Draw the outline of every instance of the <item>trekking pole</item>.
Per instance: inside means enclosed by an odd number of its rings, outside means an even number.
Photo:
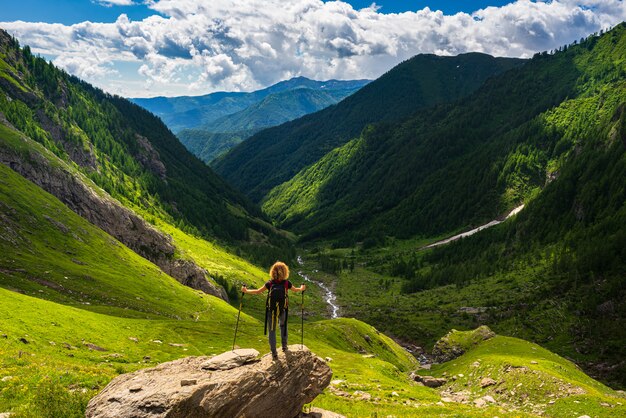
[[[301,348],[303,348],[304,328],[304,292],[306,291],[302,291],[302,296],[301,311],[302,309],[301,316]]]
[[[245,294],[243,291],[241,294],[240,304],[238,313],[236,326],[234,338],[233,343],[232,351],[234,351],[235,347],[236,338],[237,334],[239,321],[242,308],[243,298]],[[243,283],[243,287],[247,287],[247,285]]]

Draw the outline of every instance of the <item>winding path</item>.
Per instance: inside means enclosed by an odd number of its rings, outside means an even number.
[[[314,284],[320,287],[324,294],[324,299],[326,303],[330,306],[331,310],[331,318],[334,319],[339,317],[339,308],[336,304],[336,296],[328,286],[324,283],[320,281],[312,279],[301,271],[298,271],[298,275],[302,277],[306,281]],[[297,262],[301,267],[304,263],[304,262],[301,256],[297,256]]]

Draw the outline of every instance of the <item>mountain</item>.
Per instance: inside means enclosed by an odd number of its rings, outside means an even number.
[[[419,55],[397,66],[384,75],[336,105],[279,126],[259,132],[214,162],[213,167],[225,178],[255,201],[260,202],[272,188],[288,180],[301,170],[317,161],[333,149],[344,144],[359,134],[367,124],[384,121],[396,122],[426,107],[452,101],[471,93],[492,76],[520,65],[523,61],[517,59],[495,58],[484,54],[472,53],[451,57],[441,57],[433,55]]]
[[[262,336],[265,299],[239,296],[241,282],[259,288],[267,278],[267,272],[234,253],[250,254],[262,247],[259,259],[288,256],[292,249],[285,241],[286,233],[271,227],[255,208],[182,147],[158,119],[122,98],[107,95],[33,55],[28,48],[20,49],[17,41],[0,31],[0,415],[18,418],[53,417],[84,417],[88,401],[117,376],[189,356],[210,356],[229,350],[236,344],[268,352],[267,342]],[[582,373],[574,363],[530,342],[496,335],[484,327],[470,332],[450,331],[432,351],[442,363],[421,368],[416,358],[381,331],[352,317],[321,321],[322,288],[311,281],[299,307],[297,297],[289,326],[291,342],[303,342],[330,365],[335,378],[327,391],[315,399],[312,405],[350,416],[415,416],[416,411],[425,416],[457,416],[548,417],[624,415],[623,396]],[[450,308],[438,301],[411,305],[411,314],[394,321],[414,295],[394,284],[390,302],[366,313],[386,317],[387,326],[404,327],[430,314],[412,333],[443,323],[435,315]],[[341,298],[360,297],[355,310],[384,295],[368,271],[356,280],[367,288],[340,282]],[[180,391],[194,392],[194,379],[170,382]],[[450,298],[459,297],[458,291],[450,286],[434,290]],[[157,394],[145,410],[159,412],[161,399]],[[431,389],[414,381],[438,380],[443,386]],[[225,301],[224,290],[239,310]],[[459,319],[453,313],[446,318],[454,324]],[[144,393],[147,388],[134,386],[131,391]],[[513,320],[509,329],[520,329],[519,322]],[[590,192],[603,192],[602,184]],[[204,217],[193,201],[207,212]],[[371,294],[361,299],[363,288]],[[425,332],[423,338],[438,338]]]
[[[423,345],[431,344],[444,329],[489,324],[496,332],[529,339],[576,361],[585,371],[620,388],[625,385],[626,297],[626,188],[626,23],[562,48],[553,54],[541,53],[522,66],[488,80],[476,92],[452,104],[427,109],[399,124],[380,124],[364,130],[363,134],[333,151],[271,192],[263,207],[281,223],[302,234],[302,239],[317,239],[310,247],[320,249],[328,241],[334,248],[309,255],[318,259],[310,268],[324,268],[330,275],[325,282],[334,284],[342,315],[358,317],[397,337]],[[521,212],[500,224],[450,244],[428,249],[430,243],[500,218],[523,203]]]
[[[336,234],[353,235],[356,240],[375,235],[390,235],[402,238],[418,236],[430,237],[490,221],[537,194],[571,161],[574,149],[580,152],[582,146],[602,135],[602,130],[613,131],[621,113],[620,106],[626,93],[622,85],[622,63],[626,56],[621,48],[622,29],[618,28],[602,38],[591,38],[582,45],[574,45],[553,55],[539,55],[525,64],[488,80],[474,93],[453,104],[424,110],[400,124],[382,124],[368,128],[357,138],[334,150],[269,193],[264,201],[264,210],[282,225],[308,237],[328,237]]]
[[[180,140],[184,144],[186,148],[200,159],[208,164],[211,163],[214,159],[223,154],[252,135],[255,131],[246,131],[219,133],[210,132],[203,129],[185,129],[176,134]]]
[[[358,82],[345,82],[348,88],[341,84],[334,88],[334,84],[325,83],[315,88],[297,86],[289,90],[270,94],[257,103],[253,104],[238,112],[221,117],[196,129],[182,129],[177,135],[183,144],[192,152],[207,163],[260,130],[283,123],[322,109],[338,102],[358,90],[359,86]],[[309,82],[313,80],[304,79]]]
[[[202,271],[181,261],[167,234],[155,230],[149,225],[162,221],[190,233],[231,245],[237,243],[247,256],[276,258],[272,251],[284,252],[289,246],[287,240],[266,222],[259,209],[230,187],[209,168],[186,149],[157,117],[123,98],[109,95],[33,56],[28,47],[22,49],[5,32],[1,32],[0,101],[1,122],[8,132],[16,131],[44,148],[33,147],[25,154],[8,133],[3,139],[2,161],[62,200],[78,213],[116,237],[139,253],[172,273],[176,269],[178,277],[195,277],[200,283],[205,281]],[[266,237],[262,242],[257,235]]]
[[[302,87],[269,95],[259,102],[239,112],[218,119],[205,125],[204,128],[213,132],[236,132],[246,130],[259,130],[266,127],[275,126],[285,122],[322,109],[338,102],[356,91],[356,88],[326,89],[314,89]]]
[[[297,77],[277,83],[264,89],[251,92],[218,92],[200,96],[163,97],[149,98],[135,98],[130,100],[143,107],[161,118],[170,129],[175,132],[185,129],[199,128],[209,126],[218,119],[241,111],[260,102],[270,95],[303,89],[328,92],[329,97],[348,95],[369,82],[369,80],[352,80],[348,81],[338,80],[318,81],[309,79],[305,77]],[[232,132],[230,131],[219,131],[211,130],[211,132]],[[289,120],[294,118],[298,116],[289,116]],[[337,98],[335,102],[341,100]]]

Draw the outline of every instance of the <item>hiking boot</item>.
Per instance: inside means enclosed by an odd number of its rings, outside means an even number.
[[[278,353],[276,352],[272,352],[272,356],[273,360],[278,360]]]
[[[288,346],[282,346],[282,348],[283,352],[287,352],[288,350]]]

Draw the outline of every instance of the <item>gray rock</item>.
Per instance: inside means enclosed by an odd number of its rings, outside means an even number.
[[[83,343],[89,350],[94,351],[98,351],[102,352],[107,351],[105,348],[98,346],[92,343],[87,342],[83,342]]]
[[[302,413],[297,417],[302,418],[346,418],[345,416],[338,414],[334,412],[328,411],[320,408],[312,407],[309,413]]]
[[[7,147],[0,147],[0,162],[34,183],[63,202],[68,208],[114,237],[141,256],[156,264],[166,273],[185,285],[212,295],[228,300],[225,290],[207,280],[207,272],[191,261],[175,258],[175,248],[171,237],[157,230],[139,216],[102,191],[94,188],[79,176],[73,174],[67,170],[63,164],[56,165],[38,152],[35,147],[24,153],[17,152]]]
[[[480,385],[482,389],[483,388],[494,385],[497,383],[495,380],[489,377],[485,377],[480,381]]]
[[[312,402],[330,382],[333,373],[325,362],[300,344],[290,346],[287,352],[279,354],[278,360],[274,361],[269,353],[258,361],[227,370],[206,371],[201,368],[209,359],[205,357],[188,357],[117,377],[100,393],[89,402],[86,413],[86,418],[132,417],[137,418],[196,418],[205,417],[292,418],[298,416],[304,404]],[[181,380],[197,380],[195,385],[181,386]],[[318,417],[337,417],[332,415],[312,415]],[[137,392],[130,392],[130,388],[142,388]]]
[[[479,408],[485,407],[487,403],[485,399],[481,398],[479,398],[474,400],[474,405]]]
[[[371,400],[372,396],[368,393],[363,391],[357,390],[351,395],[354,397],[359,399],[360,400],[367,401]]]
[[[137,142],[139,151],[136,155],[137,160],[145,167],[163,180],[166,180],[166,168],[160,158],[160,156],[146,137],[136,134],[135,138]]]
[[[447,379],[443,378],[438,378],[431,376],[421,376],[415,373],[411,373],[411,378],[415,381],[421,383],[425,386],[433,388],[439,387],[447,383]]]
[[[235,350],[226,352],[212,358],[202,364],[201,368],[205,370],[228,370],[252,362],[258,358],[259,352],[254,349],[237,349]]]

